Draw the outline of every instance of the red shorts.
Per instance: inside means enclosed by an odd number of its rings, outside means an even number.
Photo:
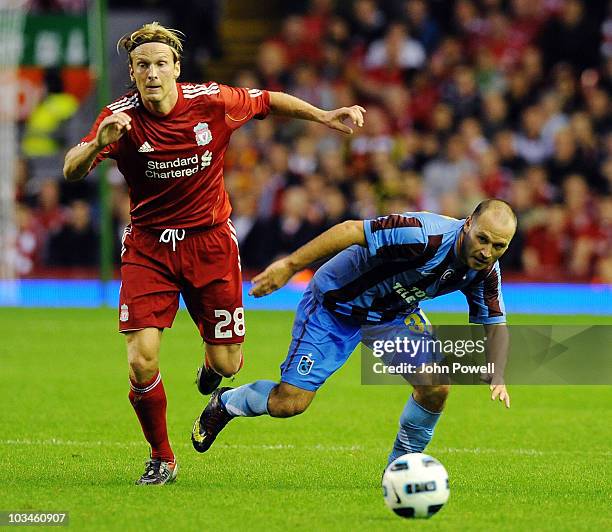
[[[229,221],[205,230],[184,230],[180,229],[152,230],[129,226],[125,229],[121,261],[121,276],[122,280],[119,302],[119,332],[139,330],[147,327],[166,328],[171,326],[179,306],[179,294],[183,295],[186,306],[204,341],[210,344],[230,344],[243,342],[245,333],[244,314],[242,303],[242,283],[238,245],[234,227]]]

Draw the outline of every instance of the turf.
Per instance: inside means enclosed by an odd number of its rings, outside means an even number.
[[[407,522],[390,513],[383,504],[379,481],[408,389],[398,386],[361,386],[358,355],[328,381],[307,413],[289,421],[265,418],[233,420],[207,455],[196,455],[189,442],[190,426],[205,404],[192,382],[203,350],[187,314],[180,312],[174,327],[164,334],[161,357],[164,381],[169,399],[169,433],[182,468],[177,484],[160,488],[134,486],[148,452],[127,398],[126,366],[122,336],[116,334],[115,310],[0,309],[0,386],[3,404],[0,419],[0,510],[70,511],[70,527],[79,530],[290,530],[398,530],[407,528],[435,530],[612,530],[612,462],[610,414],[612,387],[511,387],[513,405],[509,411],[490,401],[485,387],[455,387],[428,452],[445,463],[451,478],[451,498],[445,508],[429,521]],[[247,363],[234,385],[260,378],[275,379],[289,339],[292,313],[252,312],[248,316]],[[610,323],[610,319],[589,317],[514,316],[514,323]],[[462,323],[464,316],[431,316],[436,323]]]

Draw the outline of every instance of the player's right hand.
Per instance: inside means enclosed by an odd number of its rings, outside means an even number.
[[[252,288],[248,293],[256,298],[264,296],[284,286],[295,273],[289,265],[286,259],[280,259],[270,265],[261,273],[256,276],[252,279]]]
[[[99,148],[101,149],[119,140],[125,133],[131,129],[131,117],[125,113],[120,112],[107,117],[100,123],[96,137],[96,142]]]
[[[497,399],[505,404],[506,408],[510,408],[510,396],[504,384],[491,384],[490,387],[491,395],[491,399],[495,401]]]

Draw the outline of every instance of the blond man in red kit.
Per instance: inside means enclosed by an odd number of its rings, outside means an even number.
[[[324,111],[288,94],[225,86],[214,82],[195,84],[179,82],[182,42],[178,32],[152,22],[120,40],[117,47],[127,50],[130,76],[136,88],[103,109],[87,136],[65,155],[64,174],[69,182],[83,178],[104,158],[114,158],[128,185],[131,203],[131,224],[125,229],[121,258],[121,286],[119,308],[119,330],[126,336],[130,383],[130,399],[151,449],[150,458],[138,484],[165,484],[177,478],[178,466],[168,439],[166,424],[166,398],[159,370],[159,353],[162,331],[173,323],[181,294],[205,344],[205,361],[198,374],[198,388],[206,395],[218,387],[222,377],[232,377],[243,364],[242,345],[245,333],[239,252],[235,230],[229,218],[231,207],[223,181],[224,156],[232,133],[251,119],[264,119],[269,113],[319,122],[348,135],[353,130],[342,122],[349,118],[356,126],[362,126],[364,109],[356,106]]]

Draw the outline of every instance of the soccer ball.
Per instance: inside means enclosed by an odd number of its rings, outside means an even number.
[[[440,510],[449,498],[449,484],[447,471],[439,461],[426,454],[418,453],[411,453],[400,456],[391,463],[385,471],[382,480],[383,495],[386,505],[398,515],[405,518],[429,518]]]

